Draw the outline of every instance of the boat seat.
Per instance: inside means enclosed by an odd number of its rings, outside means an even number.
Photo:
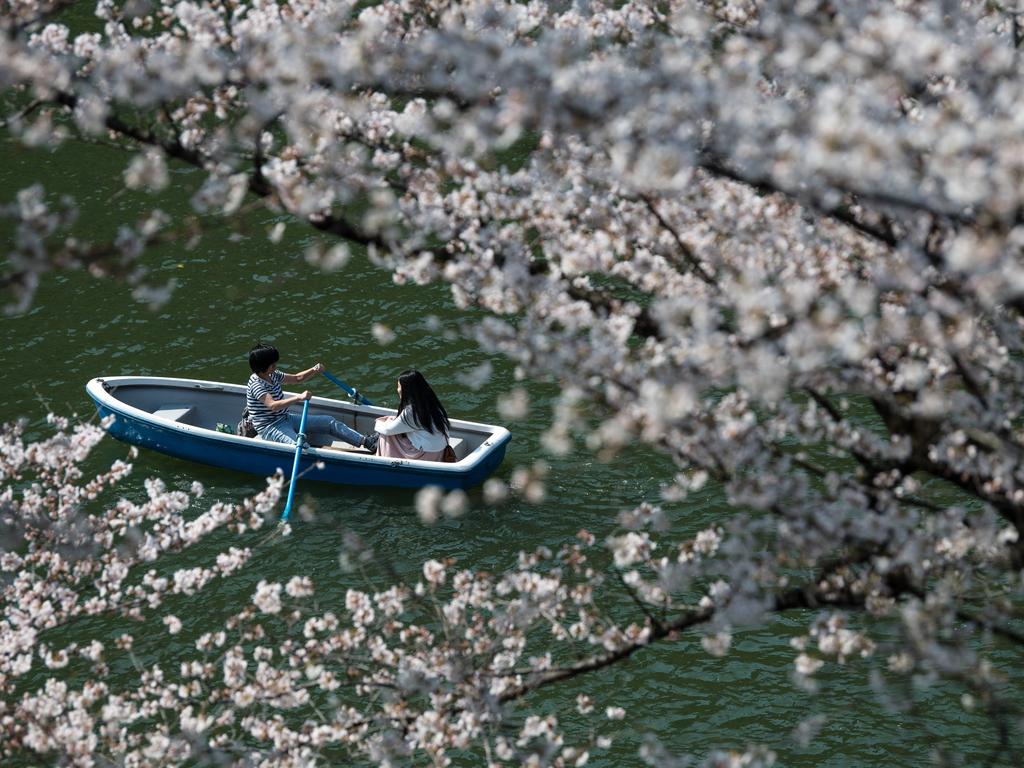
[[[185,423],[184,419],[193,414],[195,410],[195,406],[188,404],[167,404],[161,406],[153,412],[153,416],[165,418],[173,421]]]
[[[355,446],[345,441],[337,440],[325,447],[335,450],[339,450],[367,454],[371,453],[363,447]],[[449,442],[455,452],[457,459],[462,460],[467,454],[465,440],[458,438],[450,438]]]
[[[363,454],[370,455],[370,451],[363,447],[353,445],[347,442],[340,440],[336,440],[324,447],[334,450],[338,450]]]
[[[449,438],[449,443],[453,450],[458,460],[462,460],[467,454],[467,447],[465,439],[454,437]]]

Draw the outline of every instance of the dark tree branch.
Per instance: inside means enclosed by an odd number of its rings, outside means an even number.
[[[587,288],[572,280],[566,287],[567,294],[575,300],[586,302],[600,314],[605,315],[618,310],[623,302],[607,293]],[[638,313],[634,319],[634,333],[643,338],[665,339],[656,321],[645,308],[640,308]]]
[[[12,8],[18,8],[17,4],[8,1],[3,3],[4,13],[0,14],[0,30],[3,30],[9,40],[14,40],[23,32],[49,19],[75,4],[77,0],[56,0],[42,7],[33,15],[28,13],[24,10],[20,12],[12,12]],[[26,9],[31,9],[32,5],[27,5]]]
[[[0,121],[0,129],[6,128],[16,121],[24,118],[30,115],[46,102],[42,100],[34,100],[22,109],[12,115],[4,120]]]
[[[805,386],[803,389],[820,407],[826,411],[835,423],[840,423],[844,419],[840,412],[826,397],[809,386]]]
[[[642,194],[640,198],[662,227],[671,235],[690,271],[697,275],[704,283],[717,289],[717,284],[713,276],[709,274],[692,248],[683,240],[678,232],[662,215],[651,198]]]
[[[169,156],[200,169],[205,169],[207,165],[207,158],[199,152],[183,147],[177,139],[171,140],[163,139],[148,131],[125,121],[112,112],[106,117],[105,124],[108,129],[146,146],[158,147]],[[363,232],[343,217],[327,215],[308,218],[308,223],[318,230],[364,245],[375,245],[386,249],[389,245],[380,237]],[[257,168],[249,177],[249,191],[259,198],[276,198],[276,193]],[[72,94],[61,93],[56,96],[56,101],[72,111],[78,103],[78,97]]]
[[[108,129],[144,145],[158,147],[167,155],[193,166],[202,169],[206,167],[206,158],[198,152],[185,148],[176,138],[172,140],[162,139],[149,131],[133,125],[125,121],[114,112],[110,112],[105,119],[104,124]],[[79,99],[76,95],[60,91],[53,100],[72,111],[77,107]]]
[[[975,375],[969,369],[959,353],[954,352],[950,355],[961,378],[964,382],[968,392],[979,401],[983,408],[988,409],[989,403],[982,386]]]
[[[835,220],[888,247],[894,248],[900,244],[900,238],[896,235],[892,224],[882,228],[863,221],[854,216],[848,209],[842,206],[830,206],[826,205],[809,194],[785,188],[768,177],[751,177],[729,166],[709,152],[704,152],[696,164],[701,168],[716,177],[730,180],[751,188],[764,194],[777,194],[793,199],[808,208]],[[931,210],[920,206],[913,206],[911,202],[894,198],[889,202],[894,206],[898,200],[902,207],[908,207],[914,210]]]
[[[974,624],[983,628],[1004,639],[1009,640],[1019,645],[1024,646],[1024,634],[1003,623],[998,623],[988,618],[977,615],[965,609],[961,609],[957,611],[957,617],[962,620]]]
[[[647,604],[642,601],[637,593],[627,584],[621,571],[616,567],[615,572],[617,579],[632,601],[643,614],[649,623],[656,629],[661,628],[662,623],[660,619],[653,615]]]
[[[639,651],[657,642],[673,638],[681,632],[707,622],[713,618],[715,610],[712,606],[687,613],[659,626],[652,626],[647,641],[630,643],[613,652],[589,657],[569,666],[539,673],[530,680],[498,696],[499,704],[518,700],[537,690],[599,670],[627,660]],[[777,613],[795,609],[819,609],[824,607],[843,608],[859,608],[863,606],[863,599],[851,594],[829,594],[822,590],[809,587],[796,587],[775,597],[770,612]]]

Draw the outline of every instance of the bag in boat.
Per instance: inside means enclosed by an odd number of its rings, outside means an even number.
[[[251,419],[247,408],[245,408],[242,413],[242,418],[238,423],[236,429],[236,435],[253,438],[257,436],[257,431],[254,426]]]

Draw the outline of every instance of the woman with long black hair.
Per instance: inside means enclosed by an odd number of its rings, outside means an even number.
[[[450,423],[447,413],[434,391],[421,373],[415,370],[405,370],[398,376],[397,389],[400,401],[397,415],[378,418],[374,429],[381,435],[376,452],[381,456],[434,461],[441,461],[448,442]]]

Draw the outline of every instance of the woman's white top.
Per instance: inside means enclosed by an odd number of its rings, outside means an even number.
[[[442,451],[448,442],[445,436],[442,432],[431,432],[420,427],[410,406],[408,406],[397,417],[386,422],[384,416],[376,420],[375,430],[382,435],[390,436],[402,434],[406,434],[414,447],[422,451]]]

